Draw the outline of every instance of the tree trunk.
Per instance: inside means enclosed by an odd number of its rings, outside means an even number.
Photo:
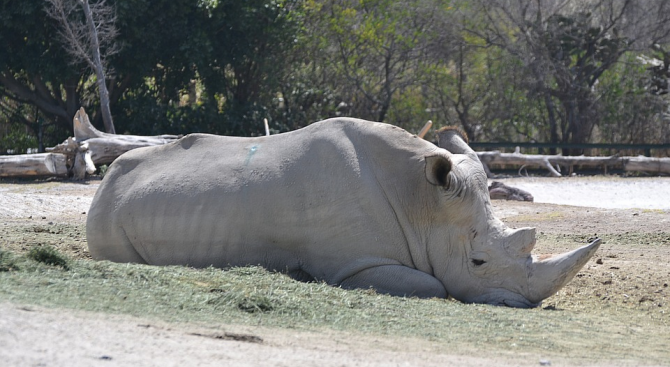
[[[555,105],[549,92],[545,90],[544,94],[545,98],[545,104],[547,109],[550,129],[550,142],[553,144],[558,144],[559,142],[558,129],[558,125],[556,119],[555,109]],[[549,153],[553,155],[556,154],[556,148],[551,148]]]
[[[100,98],[102,116],[106,132],[112,134],[116,134],[111,113],[109,95],[106,84],[104,69],[101,59],[98,36],[92,13],[89,5],[88,0],[79,0],[84,10],[91,37],[94,67],[94,70],[96,74],[97,82]]]

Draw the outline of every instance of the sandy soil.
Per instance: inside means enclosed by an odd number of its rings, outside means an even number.
[[[440,366],[448,365],[467,366],[536,366],[538,361],[507,360],[500,357],[494,359],[448,354],[438,349],[438,345],[423,340],[403,339],[383,339],[338,332],[306,332],[226,325],[218,330],[191,325],[164,324],[133,317],[47,309],[0,303],[0,357],[3,366],[227,366]]]
[[[163,324],[135,318],[64,310],[53,310],[7,303],[0,301],[0,364],[10,366],[40,366],[201,365],[278,366],[299,365],[348,366],[407,365],[512,366],[540,366],[542,361],[513,357],[462,356],[450,354],[425,341],[402,339],[378,339],[338,332],[314,333],[224,325],[217,332],[194,325]],[[598,236],[605,240],[596,256],[566,288],[545,302],[548,307],[573,303],[571,295],[582,291],[581,299],[590,298],[627,307],[646,307],[649,312],[667,314],[670,273],[670,178],[571,178],[556,179],[540,178],[507,179],[502,182],[531,191],[538,203],[494,201],[496,215],[512,227],[531,226],[538,228],[538,252],[561,252],[575,247],[575,242]],[[35,225],[35,236],[46,235],[39,228],[49,225],[55,229],[48,232],[69,236],[68,244],[53,243],[71,256],[86,258],[84,225],[86,213],[99,182],[92,181],[81,184],[61,182],[19,183],[0,182],[0,221],[5,230],[13,225]],[[21,241],[0,242],[21,252]]]
[[[534,196],[535,202],[586,207],[594,207],[616,209],[630,208],[651,209],[670,209],[670,177],[663,178],[653,177],[636,178],[612,176],[592,176],[588,177],[562,177],[558,178],[540,177],[497,179],[496,180],[529,192]]]

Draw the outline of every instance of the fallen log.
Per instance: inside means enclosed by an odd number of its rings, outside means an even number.
[[[660,174],[670,174],[670,158],[652,158],[642,156],[638,157],[623,157],[623,167],[624,171],[629,172],[648,172]]]
[[[66,165],[66,156],[62,154],[48,153],[10,156],[0,156],[0,177],[42,176],[47,176],[66,177],[68,173]]]
[[[130,150],[142,147],[160,145],[173,141],[181,137],[174,135],[145,136],[129,135],[121,135],[105,133],[98,130],[91,124],[89,118],[82,107],[73,117],[74,135],[74,142],[80,145],[85,142],[87,143],[87,150],[90,154],[90,158],[95,165],[108,164],[124,153]],[[47,151],[62,153],[67,155],[71,154],[73,147],[69,140],[52,148],[47,148]],[[79,153],[83,154],[83,150]]]
[[[565,168],[569,175],[573,173],[576,167],[602,168],[605,174],[609,168],[623,169],[627,172],[643,172],[655,174],[670,174],[670,158],[628,157],[621,157],[617,155],[606,157],[569,156],[553,155],[531,155],[521,154],[518,150],[513,153],[502,153],[498,151],[478,152],[477,153],[489,176],[491,165],[525,167],[533,167],[546,168],[552,176],[558,177],[562,176],[561,171]]]
[[[558,177],[562,176],[552,165],[549,159],[554,156],[537,155],[525,155],[518,153],[502,153],[498,151],[493,151],[489,152],[477,152],[478,157],[484,166],[488,176],[491,171],[489,166],[493,164],[504,165],[542,167],[546,168],[552,176]]]
[[[107,134],[96,129],[92,125],[84,109],[80,108],[74,116],[73,121],[74,138],[70,137],[62,143],[54,147],[46,149],[48,153],[38,154],[29,154],[0,157],[0,177],[62,176],[78,179],[84,179],[86,174],[94,173],[97,165],[108,164],[127,151],[138,148],[165,144],[177,140],[181,136],[171,135],[147,136]]]

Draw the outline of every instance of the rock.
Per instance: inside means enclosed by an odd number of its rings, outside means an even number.
[[[523,190],[516,188],[508,186],[500,182],[493,181],[489,187],[489,193],[491,199],[499,199],[521,201],[534,201],[533,196],[529,193]]]

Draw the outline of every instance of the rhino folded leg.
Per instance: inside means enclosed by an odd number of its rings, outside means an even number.
[[[101,228],[97,228],[93,226],[87,226],[87,235],[90,253],[93,259],[100,260],[107,260],[122,263],[133,263],[146,264],[148,263],[135,248],[128,238],[124,230],[120,228],[112,229],[112,226],[106,226]],[[100,240],[100,237],[106,240]]]
[[[299,268],[297,269],[288,270],[286,273],[288,276],[295,280],[303,282],[315,282],[316,278],[307,272]]]
[[[347,289],[361,289],[372,288],[380,293],[401,296],[425,298],[430,298],[435,297],[442,298],[446,298],[448,294],[442,283],[434,277],[418,270],[401,265],[382,265],[365,269],[344,280],[340,284],[341,287]]]

